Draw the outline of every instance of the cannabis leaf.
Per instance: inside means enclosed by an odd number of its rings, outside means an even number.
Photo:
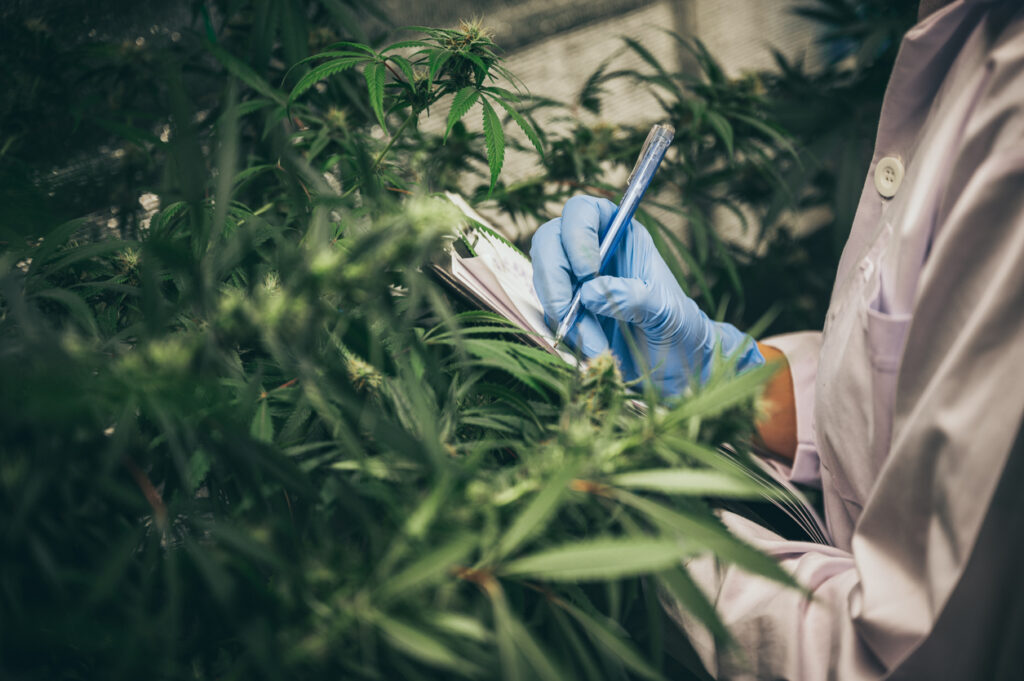
[[[505,142],[504,133],[500,120],[487,98],[481,100],[483,108],[483,125],[487,155],[490,171],[490,188],[493,190],[503,164],[505,149]]]
[[[386,66],[380,62],[367,65],[364,71],[364,76],[367,82],[368,92],[371,106],[382,128],[387,130],[387,126],[385,120],[383,104],[384,90],[386,75]]]
[[[457,92],[453,99],[449,112],[446,130],[444,137],[446,139],[452,128],[469,110],[476,102],[479,98],[480,94],[479,90],[472,86],[466,86]]]
[[[288,99],[289,107],[304,93],[319,82],[348,69],[365,60],[363,56],[354,56],[350,55],[332,60],[319,65],[303,76],[293,89]]]
[[[544,155],[543,145],[539,136],[531,123],[524,118],[512,105],[500,97],[495,97],[495,101],[504,109],[524,133],[540,155]]]

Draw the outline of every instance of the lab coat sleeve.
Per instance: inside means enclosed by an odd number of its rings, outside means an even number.
[[[1011,455],[1022,456],[1017,443],[1024,411],[1024,216],[1024,146],[1017,144],[1010,151],[981,162],[949,198],[921,273],[896,386],[891,448],[855,530],[850,554],[828,547],[784,541],[744,519],[724,517],[733,530],[776,557],[811,592],[814,600],[705,557],[687,566],[715,604],[743,652],[724,651],[699,634],[690,636],[709,670],[720,678],[846,679],[913,678],[906,669],[942,668],[950,652],[979,665],[995,642],[979,633],[1000,630],[1001,599],[974,601],[964,608],[962,594],[976,592],[1013,596],[1021,590],[1013,573],[997,557],[1020,555],[1020,529],[1003,534],[982,531],[984,524],[1022,522],[1021,505],[992,504]],[[689,632],[698,630],[686,615],[667,603],[670,614]]]
[[[788,363],[794,391],[797,432],[797,447],[791,468],[788,472],[788,478],[792,481],[821,488],[818,451],[815,444],[813,416],[814,410],[815,384],[821,340],[821,332],[809,331],[773,336],[760,341],[781,351]]]

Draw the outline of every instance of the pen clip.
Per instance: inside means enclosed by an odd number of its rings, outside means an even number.
[[[636,161],[627,181],[627,186],[633,182],[634,178],[639,170],[642,163],[652,142],[662,129],[670,127],[662,124],[655,124],[651,128],[639,153]]]

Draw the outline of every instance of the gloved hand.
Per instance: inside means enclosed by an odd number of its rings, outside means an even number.
[[[565,339],[589,359],[610,348],[619,361],[623,375],[628,381],[647,375],[664,396],[679,395],[696,376],[703,383],[708,379],[716,349],[726,358],[739,352],[737,371],[762,365],[765,361],[753,339],[729,324],[711,321],[682,290],[658,251],[645,227],[635,220],[630,223],[603,276],[598,276],[600,240],[611,221],[617,206],[611,201],[588,196],[574,196],[564,206],[562,216],[543,224],[534,235],[530,253],[533,263],[533,281],[550,327],[554,328],[568,309],[576,287],[582,282],[581,300],[583,308],[578,321]]]

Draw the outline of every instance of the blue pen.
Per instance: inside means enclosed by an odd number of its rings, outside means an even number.
[[[666,124],[656,124],[652,128],[642,148],[636,164],[629,178],[625,192],[600,245],[599,253],[600,259],[598,274],[604,271],[607,265],[626,231],[625,227],[630,223],[663,158],[674,136],[674,127]],[[562,341],[578,319],[581,305],[581,291],[577,288],[566,314],[557,329],[555,340],[556,346]]]

